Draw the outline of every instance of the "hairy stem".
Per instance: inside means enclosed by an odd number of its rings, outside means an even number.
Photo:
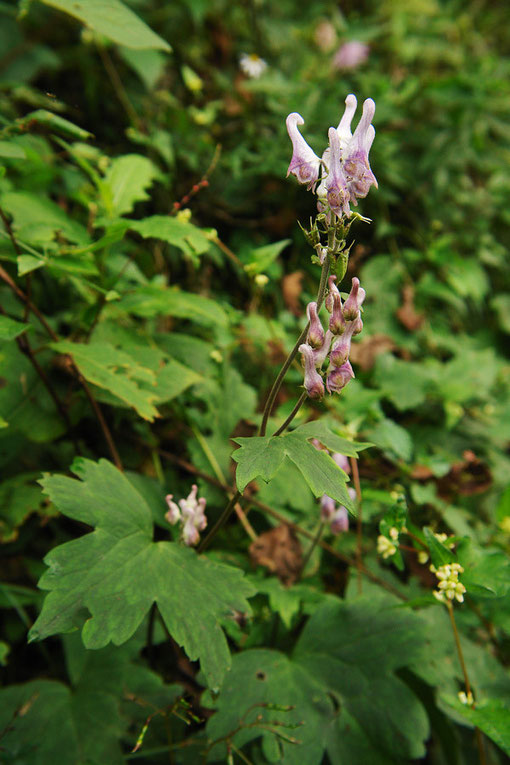
[[[268,420],[271,414],[274,404],[279,392],[286,374],[298,352],[299,347],[306,339],[309,327],[308,323],[297,340],[293,348],[288,356],[275,380],[269,394],[264,408],[261,425],[259,431],[259,436],[265,436]],[[325,259],[322,268],[320,281],[316,300],[317,304],[317,310],[319,310],[324,299],[329,271],[329,254]]]

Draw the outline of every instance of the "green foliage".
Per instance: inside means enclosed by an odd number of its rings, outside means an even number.
[[[64,515],[96,528],[94,532],[54,549],[44,560],[49,567],[39,585],[49,591],[41,613],[30,632],[30,639],[37,640],[58,633],[71,631],[83,623],[84,608],[92,614],[83,625],[82,634],[86,648],[101,648],[111,642],[119,646],[131,637],[144,619],[152,604],[156,603],[171,635],[184,648],[191,659],[199,659],[208,682],[215,688],[230,665],[230,656],[219,622],[220,617],[230,612],[250,610],[245,598],[253,592],[237,570],[197,558],[194,553],[171,542],[153,542],[151,512],[143,499],[124,476],[105,459],[96,464],[86,459],[75,464],[75,472],[81,480],[57,476],[42,479],[43,489]]]

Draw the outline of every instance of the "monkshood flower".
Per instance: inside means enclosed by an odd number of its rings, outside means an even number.
[[[179,522],[182,524],[182,539],[187,546],[194,546],[199,543],[200,536],[199,532],[204,530],[207,525],[207,519],[205,515],[206,500],[202,497],[197,499],[198,486],[194,484],[190,493],[186,499],[180,499],[177,505],[173,500],[173,495],[170,494],[165,497],[168,506],[168,510],[164,517],[172,526]]]
[[[246,76],[252,79],[258,79],[264,72],[268,66],[267,62],[255,53],[250,54],[242,53],[239,60],[239,64],[242,71]]]
[[[318,180],[320,165],[320,159],[309,146],[301,135],[297,126],[304,124],[304,119],[297,113],[290,113],[286,120],[287,130],[293,146],[293,154],[288,168],[287,175],[294,174],[299,182],[306,185],[309,190],[313,188]]]
[[[329,393],[340,392],[350,381],[355,376],[351,365],[349,361],[347,361],[339,367],[332,367],[329,371],[326,380],[326,387]]]
[[[305,343],[300,345],[298,350],[303,356],[305,368],[304,383],[305,390],[310,398],[319,399],[323,397],[324,393],[324,384],[321,376],[317,371],[315,363],[314,352],[312,348],[307,344]]]
[[[307,314],[309,322],[309,329],[307,337],[307,343],[314,349],[318,349],[323,347],[325,338],[325,334],[317,312],[317,302],[310,302],[307,306]]]
[[[325,215],[329,224],[333,218],[350,217],[350,202],[357,206],[357,199],[366,197],[371,186],[377,186],[377,181],[370,167],[368,155],[375,136],[375,129],[371,123],[375,110],[375,102],[370,98],[364,102],[362,116],[353,135],[351,132],[351,124],[357,105],[357,99],[352,93],[345,98],[345,110],[337,128],[329,128],[328,135],[329,143],[320,159],[311,148],[300,133],[297,126],[304,124],[303,118],[296,112],[290,114],[286,121],[288,133],[293,145],[293,154],[287,175],[291,173],[295,175],[298,181],[314,191],[321,171],[321,180],[316,192],[318,199],[318,210]]]
[[[321,498],[320,507],[320,514],[322,522],[330,524],[330,530],[333,534],[337,535],[348,530],[349,526],[348,513],[347,509],[343,505],[336,506],[335,501],[325,493]],[[353,501],[356,497],[356,492],[353,488],[349,487],[348,492]]]

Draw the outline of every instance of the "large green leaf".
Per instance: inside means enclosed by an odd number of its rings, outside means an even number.
[[[314,495],[319,497],[325,494],[340,502],[352,512],[354,507],[346,488],[347,476],[325,451],[316,449],[307,439],[313,437],[309,431],[301,432],[299,428],[291,433],[276,437],[257,437],[232,439],[242,447],[235,451],[232,456],[237,463],[236,480],[238,489],[242,492],[250,481],[260,477],[267,482],[272,479],[285,458],[289,459],[297,466]]]
[[[76,244],[85,245],[90,241],[86,229],[69,215],[59,206],[46,197],[22,191],[16,192],[6,192],[1,197],[1,205],[13,218],[13,228],[21,240],[36,244],[50,242],[54,240],[57,234]]]
[[[109,212],[112,216],[125,214],[131,212],[136,202],[149,199],[146,189],[152,184],[159,172],[155,165],[146,157],[135,154],[129,154],[114,159],[106,172],[103,183],[107,190],[110,197],[108,201]]]
[[[109,391],[134,409],[145,419],[152,421],[159,414],[153,403],[158,398],[154,390],[156,383],[156,376],[152,370],[141,365],[137,359],[107,343],[95,343],[86,344],[67,341],[60,341],[52,344],[53,348],[61,353],[70,355],[85,379]],[[152,390],[142,387],[143,383],[152,386]]]
[[[101,686],[87,692],[74,693],[66,686],[59,682],[47,680],[39,680],[23,685],[14,685],[0,690],[0,725],[5,734],[2,738],[2,753],[12,765],[46,765],[57,762],[62,765],[120,765],[124,762],[119,744],[122,727],[117,706],[112,696],[104,693]]]
[[[136,291],[126,295],[116,304],[116,309],[120,310],[145,318],[161,315],[178,317],[209,326],[214,325],[226,326],[228,321],[225,312],[217,302],[204,296],[186,292],[173,287],[168,287],[151,284],[138,287]]]
[[[155,33],[132,11],[120,0],[40,0],[45,4],[69,14],[100,34],[118,43],[127,47],[138,49],[152,49],[171,50],[170,45]]]
[[[155,215],[140,221],[132,221],[130,228],[145,238],[155,238],[166,242],[180,249],[190,256],[203,254],[211,248],[211,239],[208,234],[188,221],[168,216]]]
[[[365,598],[354,603],[328,602],[318,608],[305,627],[291,659],[276,651],[249,650],[235,656],[232,669],[215,704],[217,712],[210,720],[207,728],[210,739],[215,740],[236,730],[243,715],[248,714],[246,722],[253,723],[257,714],[262,714],[264,727],[243,728],[233,739],[238,746],[260,736],[271,742],[278,731],[293,735],[301,744],[281,742],[282,755],[274,760],[289,765],[320,765],[327,750],[331,762],[374,763],[378,765],[407,762],[425,755],[424,743],[428,735],[428,720],[422,705],[406,684],[395,675],[395,670],[405,666],[417,656],[423,641],[424,622],[417,615],[390,608],[391,601]],[[291,705],[295,708],[287,712],[262,709],[261,704]],[[284,726],[301,722],[302,726],[289,731]],[[282,727],[270,725],[276,719],[283,723]]]
[[[500,700],[493,699],[485,700],[477,704],[474,709],[461,703],[454,697],[443,696],[442,700],[452,708],[455,712],[463,717],[474,726],[478,727],[481,731],[496,743],[506,754],[510,756],[510,705],[504,703]]]
[[[29,329],[31,325],[27,323],[23,323],[19,321],[16,321],[7,316],[0,315],[0,341],[8,341],[14,339]]]
[[[254,590],[237,569],[214,563],[175,543],[152,541],[153,532],[151,512],[145,501],[125,476],[104,459],[97,463],[81,459],[75,463],[75,471],[82,481],[56,475],[42,480],[43,488],[63,514],[96,528],[93,532],[54,549],[45,559],[49,569],[40,580],[40,588],[50,590],[41,613],[30,633],[30,640],[41,639],[53,634],[71,631],[82,624],[87,610],[90,615],[82,629],[83,642],[89,648],[100,648],[111,642],[120,645],[131,637],[155,601],[172,636],[193,660],[199,659],[206,678],[212,687],[217,686],[230,666],[230,654],[219,621],[229,613],[250,611],[246,599]]]

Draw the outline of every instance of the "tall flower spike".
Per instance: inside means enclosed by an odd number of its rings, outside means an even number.
[[[297,113],[291,113],[286,120],[287,130],[293,146],[293,155],[287,172],[287,176],[291,173],[295,175],[298,181],[303,184],[307,184],[309,190],[314,187],[318,179],[320,164],[320,160],[307,143],[300,133],[297,126],[304,124],[303,118]]]
[[[342,150],[347,146],[352,136],[351,127],[351,123],[357,107],[357,100],[354,94],[349,94],[345,100],[345,110],[343,115],[337,128],[337,132],[339,137]]]
[[[323,398],[324,392],[324,386],[323,381],[316,369],[313,349],[307,344],[301,344],[298,349],[304,359],[305,368],[304,385],[306,391],[309,397],[315,399]]]
[[[354,204],[356,197],[365,197],[372,185],[378,187],[377,181],[370,167],[368,155],[375,136],[375,130],[371,124],[375,111],[375,102],[371,99],[367,99],[364,103],[362,116],[352,137],[345,148],[344,155],[344,166],[348,181],[348,186]]]
[[[341,391],[349,382],[354,377],[354,373],[349,360],[339,367],[331,368],[326,381],[326,387],[329,393]]]
[[[310,302],[307,306],[307,314],[310,325],[307,337],[307,343],[314,349],[320,348],[324,345],[325,335],[322,325],[317,312],[317,302]]]
[[[352,285],[351,290],[343,306],[343,314],[346,321],[356,321],[359,317],[359,312],[365,298],[366,294],[365,290],[360,287],[360,280],[355,276],[352,280]]]
[[[329,172],[325,181],[326,195],[327,201],[332,212],[340,218],[343,214],[350,217],[349,198],[350,198],[341,158],[341,148],[339,135],[335,128],[330,128],[328,132],[329,143],[331,151],[329,159]]]

